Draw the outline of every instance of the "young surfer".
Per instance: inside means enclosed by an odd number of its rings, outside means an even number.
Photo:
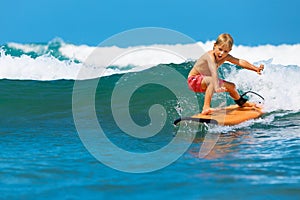
[[[260,75],[264,68],[262,64],[258,67],[251,64],[248,61],[236,58],[229,54],[232,48],[233,44],[233,38],[228,34],[224,33],[224,34],[219,35],[215,43],[214,42],[213,50],[208,51],[197,60],[190,72],[188,76],[188,85],[191,90],[195,92],[201,92],[205,93],[204,103],[202,113],[206,115],[211,113],[215,110],[210,107],[212,96],[214,92],[228,92],[235,101],[239,106],[255,106],[255,104],[249,102],[245,99],[241,97],[236,89],[235,84],[218,78],[217,68],[221,65],[226,61],[227,61],[244,68],[250,70],[257,72]]]

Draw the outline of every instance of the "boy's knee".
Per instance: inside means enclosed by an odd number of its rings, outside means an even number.
[[[230,84],[232,84],[232,88],[235,89],[236,87],[237,86],[233,83]]]
[[[236,88],[236,85],[233,83],[230,82],[226,84],[228,84],[228,89],[233,90]]]

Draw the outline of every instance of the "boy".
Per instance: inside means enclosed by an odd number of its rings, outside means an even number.
[[[203,108],[202,113],[206,115],[211,113],[215,110],[210,107],[212,96],[214,92],[229,92],[230,95],[235,101],[239,106],[255,106],[255,104],[247,102],[247,99],[242,98],[237,91],[235,87],[235,84],[218,78],[217,68],[221,65],[226,61],[228,61],[243,68],[257,72],[260,75],[264,68],[264,64],[257,67],[244,60],[233,57],[229,53],[231,50],[233,45],[233,41],[232,37],[228,34],[224,33],[224,34],[219,35],[214,45],[213,49],[207,52],[199,58],[191,70],[188,76],[188,85],[191,90],[195,92],[205,92],[205,96]]]

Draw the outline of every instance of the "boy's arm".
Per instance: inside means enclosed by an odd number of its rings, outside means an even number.
[[[208,66],[211,73],[212,81],[212,83],[214,87],[215,92],[220,92],[227,91],[223,88],[221,88],[219,87],[218,78],[217,65],[213,61],[209,54],[208,53],[207,58]]]
[[[230,55],[228,55],[226,60],[234,64],[249,70],[251,70],[256,72],[260,75],[264,68],[264,65],[261,64],[259,67],[257,67],[249,63],[248,61],[241,59],[236,58]]]

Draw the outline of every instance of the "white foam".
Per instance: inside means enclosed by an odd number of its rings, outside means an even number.
[[[273,64],[289,65],[296,65],[300,66],[300,61],[299,57],[297,53],[294,52],[300,52],[300,44],[290,45],[283,44],[283,45],[276,46],[270,45],[265,45],[253,47],[241,46],[237,46],[233,47],[232,54],[234,56],[245,59],[249,60],[250,62],[254,62],[258,61],[263,60],[273,59]]]
[[[12,43],[8,43],[7,45],[12,48],[19,49],[26,53],[35,52],[41,54],[45,53],[47,51],[48,47],[46,45],[40,44],[22,44],[11,42]]]
[[[78,64],[73,62],[67,61],[60,61],[52,56],[46,55],[41,56],[34,59],[26,55],[22,55],[21,57],[13,57],[9,55],[4,54],[3,50],[0,50],[0,79],[11,79],[34,80],[45,80],[68,79],[74,79],[76,76],[79,70],[82,66],[82,64]]]
[[[126,48],[122,48],[114,46],[110,47],[92,47],[84,45],[77,46],[68,44],[64,45],[59,49],[64,56],[84,62],[88,59],[94,59],[90,56],[96,56],[95,60],[99,60],[97,64],[103,66],[114,61],[114,64],[120,66],[136,65],[137,66],[154,66],[160,64],[165,64],[174,63],[178,64],[182,63],[182,59],[178,59],[179,56],[188,60],[194,60],[201,56],[203,52],[203,48],[198,44],[188,44],[184,45],[180,44],[174,45],[162,45],[140,46],[130,47]],[[167,56],[162,50],[169,52],[171,56]],[[122,57],[124,59],[118,60],[115,59]],[[138,51],[140,52],[137,58],[136,54]],[[108,60],[102,57],[100,56],[104,56],[108,58]],[[127,54],[126,60],[123,55]],[[134,51],[135,54],[128,55]],[[174,56],[175,53],[178,56]]]
[[[60,51],[62,54],[63,55],[71,59],[75,59],[80,61],[83,62],[87,59],[90,54],[94,51],[96,47],[92,47],[87,45],[77,45],[69,44],[65,44],[61,46]],[[112,47],[108,48],[106,49],[109,50],[113,49],[113,47]],[[104,48],[103,50],[105,50]]]
[[[300,72],[300,68],[297,66],[292,66],[276,65],[269,62],[271,61],[261,62],[261,63],[265,64],[265,69],[262,74],[263,75],[258,75],[254,72],[247,70],[239,70],[229,73],[225,79],[236,83],[237,88],[244,91],[251,90],[256,92],[262,95],[265,99],[265,103],[264,108],[266,112],[269,112],[281,109],[286,110],[300,110],[300,86],[299,82]]]

